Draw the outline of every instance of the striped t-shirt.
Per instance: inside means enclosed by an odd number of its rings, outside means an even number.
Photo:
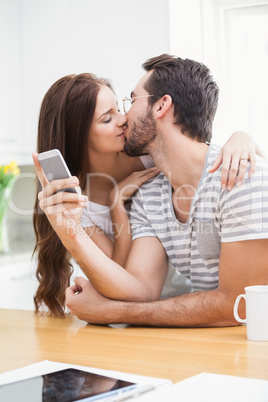
[[[268,238],[268,166],[265,161],[257,157],[257,163],[255,172],[252,178],[248,178],[249,162],[245,179],[241,187],[236,187],[231,191],[221,189],[221,169],[212,174],[208,173],[219,152],[219,148],[213,145],[208,150],[204,169],[198,186],[195,192],[187,222],[183,223],[179,222],[175,215],[172,203],[172,188],[166,176],[162,173],[144,184],[133,199],[131,211],[131,224],[133,239],[150,236],[158,237],[166,251],[174,266],[177,270],[191,280],[194,291],[211,290],[218,287],[218,271],[221,242],[233,242],[247,240]]]

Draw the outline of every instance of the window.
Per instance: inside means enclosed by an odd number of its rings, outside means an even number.
[[[246,0],[216,0],[212,2],[208,0],[202,0],[203,41],[203,61],[211,68],[220,87],[220,99],[219,108],[216,116],[214,130],[214,141],[222,145],[233,130],[242,129],[250,133],[268,156],[268,35],[268,1]]]
[[[245,125],[246,129],[256,137],[258,142],[268,150],[268,6],[264,6],[248,7],[230,10],[226,10],[225,16],[226,22],[227,77],[229,98],[228,108],[231,124],[235,127],[239,127],[240,122]]]

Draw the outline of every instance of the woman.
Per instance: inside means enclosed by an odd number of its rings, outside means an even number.
[[[89,236],[102,251],[120,265],[124,267],[131,242],[131,235],[129,225],[128,216],[124,207],[124,201],[128,199],[141,184],[158,173],[158,169],[154,167],[152,159],[148,156],[130,158],[122,151],[125,141],[123,128],[127,121],[126,117],[119,112],[114,94],[108,81],[103,79],[99,79],[91,74],[69,75],[60,79],[49,89],[42,102],[39,119],[37,152],[42,152],[55,148],[60,150],[72,174],[78,177],[81,189],[90,201],[83,203],[86,207],[81,222]],[[35,210],[33,219],[36,238],[36,244],[34,252],[38,255],[37,275],[39,286],[34,299],[37,313],[44,303],[53,316],[64,316],[65,289],[69,284],[72,271],[71,255],[65,248],[51,226],[46,217],[38,207],[38,196],[36,196]],[[227,156],[224,163],[230,165],[229,149],[236,149],[237,141],[241,142],[239,133],[233,140],[234,146],[226,145]],[[190,290],[188,282],[181,282],[182,293]],[[220,165],[222,158],[222,153],[215,163],[215,169]],[[97,214],[94,209],[104,209],[104,214]],[[177,281],[184,281],[181,275],[177,274]],[[114,243],[110,238],[114,236]]]

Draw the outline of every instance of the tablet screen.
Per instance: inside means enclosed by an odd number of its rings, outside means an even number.
[[[85,400],[90,401],[94,401],[109,395],[109,396],[135,388],[136,384],[121,380],[75,369],[66,369],[60,371],[51,373],[44,375],[0,386],[0,401],[7,401],[11,402],[15,401],[24,400],[28,402],[59,402],[57,401],[66,402],[81,401]]]

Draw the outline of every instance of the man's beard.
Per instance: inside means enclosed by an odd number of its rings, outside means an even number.
[[[153,117],[152,110],[151,108],[145,117],[138,118],[137,123],[132,123],[131,131],[129,137],[124,146],[124,149],[127,155],[132,156],[140,156],[147,153],[145,149],[150,143],[154,141],[157,135],[156,130],[156,123]]]

